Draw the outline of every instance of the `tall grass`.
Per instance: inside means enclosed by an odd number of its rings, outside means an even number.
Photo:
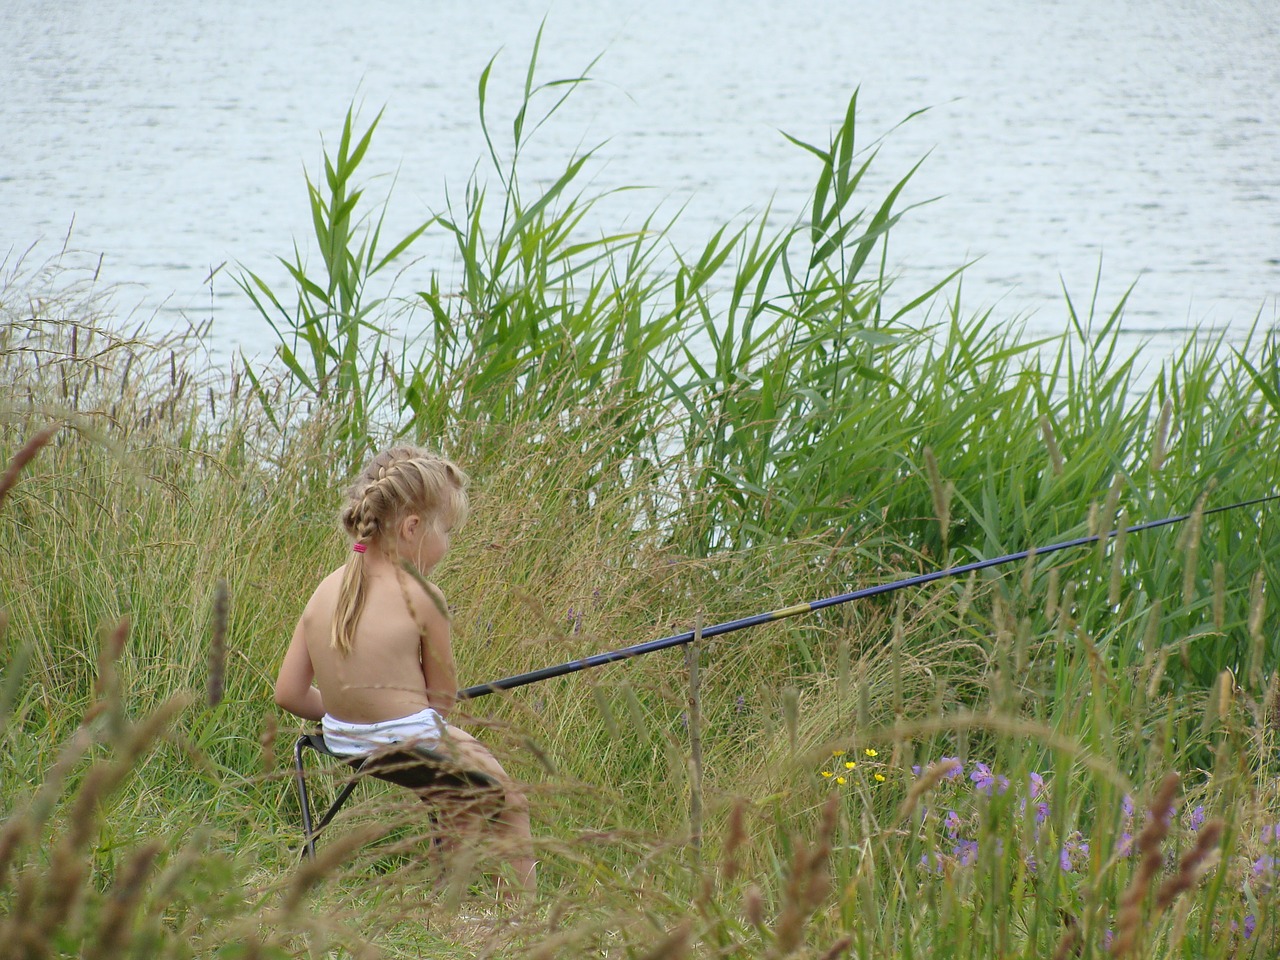
[[[0,507],[0,745],[0,939],[19,956],[532,956],[700,957],[1273,956],[1277,943],[1277,766],[1276,527],[1265,508],[1223,514],[710,641],[701,649],[695,685],[681,658],[665,653],[469,703],[463,718],[531,789],[543,895],[525,910],[497,911],[483,886],[458,888],[435,873],[416,802],[371,783],[325,837],[315,865],[297,867],[298,817],[287,774],[294,725],[269,707],[274,668],[311,585],[340,561],[333,492],[367,450],[401,434],[443,446],[476,477],[475,513],[440,572],[467,684],[937,566],[1275,491],[1277,338],[1263,330],[1233,352],[1204,337],[1167,359],[1144,388],[1116,347],[1123,306],[1099,316],[1064,303],[1066,335],[1037,344],[985,312],[970,316],[947,283],[897,301],[882,248],[909,173],[882,199],[861,196],[870,157],[856,146],[856,101],[824,145],[795,140],[815,158],[815,191],[807,223],[729,225],[694,254],[669,250],[665,226],[584,237],[585,214],[607,200],[577,192],[588,154],[540,187],[521,184],[518,157],[582,78],[540,82],[534,50],[506,147],[493,131],[487,68],[478,89],[494,170],[430,222],[385,247],[357,179],[375,133],[349,114],[322,184],[309,184],[321,273],[295,248],[287,293],[246,272],[245,290],[281,336],[281,367],[198,375],[190,339],[120,334],[101,291],[72,277],[11,264],[0,294],[0,369],[13,388],[0,409],[0,459],[16,466]],[[461,280],[368,292],[432,229],[454,238]]]

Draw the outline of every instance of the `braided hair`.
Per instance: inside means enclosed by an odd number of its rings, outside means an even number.
[[[397,526],[404,517],[416,513],[426,522],[442,527],[461,525],[468,512],[467,486],[470,479],[458,466],[438,454],[419,447],[395,446],[381,452],[370,461],[347,491],[347,499],[340,513],[341,526],[353,540],[358,552],[353,552],[344,571],[332,628],[331,643],[344,656],[352,650],[356,627],[366,599],[366,577],[363,546],[393,552]]]

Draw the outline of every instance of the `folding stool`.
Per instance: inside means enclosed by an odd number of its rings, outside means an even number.
[[[295,775],[301,810],[303,833],[302,856],[314,859],[316,837],[334,818],[348,799],[363,775],[370,775],[421,793],[433,789],[450,790],[461,796],[481,797],[486,793],[502,794],[502,787],[494,777],[480,771],[461,769],[455,760],[441,751],[420,745],[412,745],[401,748],[392,747],[359,757],[344,757],[330,751],[320,731],[300,735],[294,747]],[[339,792],[319,822],[313,826],[303,753],[309,749],[320,755],[342,760],[354,769],[354,773]]]

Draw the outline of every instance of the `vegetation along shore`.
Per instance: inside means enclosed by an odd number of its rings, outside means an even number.
[[[1278,492],[1280,361],[1274,328],[1233,347],[1206,332],[1157,362],[1116,351],[1123,304],[1105,311],[1064,299],[1065,335],[1034,343],[1003,318],[964,308],[956,275],[904,299],[892,287],[885,253],[909,172],[885,196],[867,197],[854,98],[843,123],[811,144],[815,187],[806,223],[726,226],[700,250],[671,253],[660,222],[604,234],[581,230],[607,199],[582,192],[591,153],[570,159],[560,177],[531,185],[521,180],[520,151],[574,86],[539,82],[534,61],[521,110],[500,137],[487,116],[492,167],[430,222],[388,239],[360,167],[378,125],[351,115],[310,185],[315,236],[288,259],[288,290],[245,267],[241,286],[278,338],[278,358],[213,372],[200,362],[199,336],[131,331],[89,276],[10,255],[0,285],[0,692],[0,954],[16,957],[552,957],[703,958],[1274,957],[1280,944],[1280,519],[1269,503],[1206,515],[1208,509]],[[462,703],[463,720],[528,788],[539,860],[539,897],[520,907],[496,904],[490,881],[458,886],[436,874],[417,802],[388,784],[364,784],[304,865],[290,751],[300,727],[271,706],[273,676],[308,587],[343,556],[333,492],[371,450],[398,436],[444,450],[473,476],[473,513],[440,570],[464,684],[473,684],[736,617],[1180,513],[1188,520],[840,606]],[[456,263],[415,282],[415,251],[425,236],[452,238]],[[342,774],[312,776],[323,802]]]

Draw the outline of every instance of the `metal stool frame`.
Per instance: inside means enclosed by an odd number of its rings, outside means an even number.
[[[321,732],[301,734],[294,746],[295,779],[301,810],[303,833],[302,858],[315,859],[315,842],[318,835],[336,816],[348,799],[363,776],[372,776],[418,791],[444,786],[476,794],[494,791],[501,793],[502,787],[494,777],[480,771],[460,769],[453,759],[439,751],[419,745],[401,749],[391,748],[356,758],[344,757],[334,753],[328,748]],[[320,755],[342,760],[355,770],[334,799],[318,823],[313,823],[309,792],[307,787],[304,754],[309,749]]]

